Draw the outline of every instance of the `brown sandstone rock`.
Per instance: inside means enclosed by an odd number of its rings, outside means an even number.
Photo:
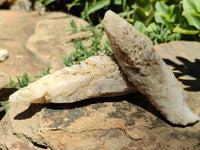
[[[77,23],[79,27],[87,25],[85,21],[61,12],[46,13],[41,16],[37,12],[33,12],[29,13],[22,11],[2,11],[1,9],[0,14],[1,21],[0,22],[0,49],[9,49],[9,58],[5,61],[0,63],[0,89],[9,83],[9,76],[14,77],[22,75],[24,71],[31,75],[35,75],[40,74],[45,71],[49,66],[53,67],[52,72],[65,66],[62,59],[62,55],[69,55],[70,51],[74,50],[73,43],[71,40],[77,37],[83,37],[87,34],[83,33],[72,34],[65,31],[72,28],[71,27],[70,23],[72,19]]]
[[[26,10],[24,11],[30,12],[31,10],[31,8],[33,1],[27,0],[15,0],[13,4],[10,6],[10,10]]]
[[[120,150],[124,149],[128,150],[141,149],[160,149],[164,150],[179,149],[184,149],[195,150],[199,149],[200,137],[200,122],[186,127],[174,126],[165,120],[154,108],[145,97],[138,93],[119,97],[92,99],[70,104],[44,104],[46,105],[12,103],[9,111],[1,121],[0,132],[0,142],[5,142],[0,145],[0,149],[16,149],[16,148],[24,150],[35,149],[78,150],[76,149],[91,150],[101,149],[110,150]],[[187,42],[181,41],[179,42],[173,42],[156,46],[156,48],[161,56],[170,60],[165,60],[169,64],[176,66],[176,72],[182,73],[181,78],[186,77],[188,79],[198,80],[200,76],[191,77],[192,73],[196,71],[195,69],[190,70],[190,77],[187,72],[190,68],[196,68],[200,65],[194,61],[200,57],[198,50],[200,43],[196,42]],[[200,90],[195,91],[190,89],[186,91],[190,98],[188,104],[192,111],[199,115],[200,115]],[[176,56],[182,57],[188,60],[184,62],[177,61]],[[184,85],[181,80],[180,84],[184,87],[193,87],[193,85]],[[183,63],[186,67],[188,62],[190,67],[183,69]]]

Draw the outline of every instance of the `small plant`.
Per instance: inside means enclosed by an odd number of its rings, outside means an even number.
[[[23,75],[20,80],[20,77],[17,77],[17,79],[18,83],[14,81],[11,77],[9,78],[10,82],[9,85],[14,88],[17,89],[21,89],[19,88],[25,87],[29,84],[31,79],[34,77],[33,75],[29,76],[28,75],[25,71]],[[0,103],[2,107],[0,107],[0,111],[4,111],[5,110],[7,112],[9,108],[9,102],[7,101],[2,101],[4,102],[0,102]]]
[[[29,75],[25,72],[24,71],[22,78],[21,76],[21,80],[20,77],[17,77],[17,79],[18,83],[14,81],[10,76],[10,79],[9,77],[10,81],[9,85],[14,88],[17,89],[19,89],[25,87],[30,83],[31,79],[35,77],[36,78],[40,77],[38,78],[40,78],[48,74],[50,74],[50,69],[53,67],[48,67],[46,72],[44,72],[40,75],[35,75],[37,76],[32,75],[28,76]]]
[[[64,64],[68,67],[69,67],[74,64],[73,61],[74,61],[79,64],[82,61],[90,57],[90,56],[94,56],[95,54],[93,50],[88,50],[88,48],[87,47],[83,45],[81,38],[78,38],[78,40],[75,40],[74,43],[75,50],[71,52],[70,56],[67,59],[64,55],[63,58]]]
[[[31,79],[31,78],[35,77],[31,75],[32,76],[28,76],[28,75],[25,71],[21,79],[18,77],[17,76],[18,83],[15,82],[10,76],[9,80],[10,78],[10,82],[9,85],[14,88],[19,89],[23,87],[26,87],[29,83]]]
[[[164,27],[168,34],[167,37],[174,37],[171,39],[189,40],[193,40],[200,41],[200,7],[199,0],[139,0],[132,1],[124,0],[91,0],[89,1],[85,0],[81,0],[63,1],[61,0],[62,4],[66,4],[66,8],[69,13],[77,12],[73,15],[81,16],[81,18],[87,20],[91,25],[95,25],[100,23],[103,18],[106,11],[110,9],[117,13],[124,18],[129,22],[134,25],[138,22],[141,22],[146,28],[153,23],[161,29],[158,30],[162,30],[162,24],[164,24]],[[45,6],[53,2],[59,4],[60,1],[50,0],[40,0]],[[166,42],[169,40],[162,40],[158,39],[154,43]],[[78,32],[76,26],[73,27],[73,33]],[[159,35],[155,35],[155,39],[160,36]]]
[[[112,55],[113,53],[112,49],[111,49],[109,40],[107,39],[105,39],[104,48],[105,46],[105,54],[108,55]]]
[[[25,71],[21,79],[18,77],[17,76],[18,83],[15,82],[11,77],[9,78],[10,82],[9,85],[14,88],[17,89],[19,89],[28,85],[32,77],[33,79],[33,76],[28,76],[28,75]],[[7,101],[2,101],[4,102],[0,102],[1,105],[0,110],[0,111],[4,111],[5,110],[7,112],[9,108],[9,102]]]
[[[147,32],[149,33],[147,34],[152,41],[154,45],[161,44],[159,43],[164,43],[174,41],[180,40],[181,39],[181,35],[178,33],[173,33],[172,30],[168,29],[165,25],[166,24],[160,24],[156,29],[151,32]]]
[[[56,1],[57,0],[39,0],[40,3],[44,4],[44,6],[46,6]]]
[[[175,33],[171,31],[173,30],[171,30],[164,24],[160,24],[152,23],[147,27],[142,23],[140,22],[136,22],[134,25],[137,30],[138,30],[142,33],[146,35],[150,38],[154,45],[156,45],[162,43],[174,41],[180,40],[181,38],[181,34],[179,33]]]
[[[50,69],[53,67],[48,67],[46,72],[44,72],[40,75],[35,75],[37,76],[32,75],[28,76],[29,75],[25,72],[24,71],[22,78],[21,76],[21,80],[20,77],[17,77],[17,79],[18,83],[14,81],[11,77],[9,78],[10,82],[9,84],[12,88],[19,89],[27,86],[30,82],[33,77],[38,78],[38,77],[40,78],[48,74],[50,74]],[[9,102],[7,101],[2,101],[4,102],[0,102],[1,107],[0,108],[0,112],[5,110],[7,112],[9,108]]]
[[[46,72],[44,72],[40,75],[36,75],[35,77],[39,77],[40,78],[49,74],[50,74],[50,69],[52,69],[52,67],[48,67]]]
[[[182,13],[183,17],[181,17],[180,22],[181,23],[177,24],[173,31],[179,33],[183,35],[188,35],[192,36],[194,40],[200,41],[200,1],[198,0],[183,0],[182,3],[183,11]]]
[[[72,66],[74,64],[72,59],[72,55],[70,55],[67,59],[64,55],[62,56],[65,66],[68,67]]]
[[[69,67],[76,63],[78,64],[82,61],[92,56],[95,56],[99,54],[99,53],[103,53],[109,55],[110,55],[113,53],[110,47],[109,43],[110,42],[106,39],[105,43],[102,43],[101,40],[104,33],[103,29],[102,24],[100,24],[96,26],[89,25],[85,27],[81,27],[81,30],[78,29],[75,22],[72,20],[71,26],[72,28],[76,28],[76,31],[83,31],[84,28],[84,31],[89,31],[88,35],[85,38],[91,41],[91,45],[89,46],[85,46],[83,43],[81,38],[74,40],[74,44],[75,50],[71,52],[70,56],[67,58],[64,56],[62,56],[64,63],[67,66],[65,67]],[[75,30],[67,30],[67,32],[78,33],[73,31]]]
[[[73,18],[71,22],[70,22],[72,29],[73,30],[67,30],[67,32],[78,33],[79,31],[77,26]]]
[[[7,112],[9,108],[9,102],[7,101],[4,101],[0,102],[0,103],[2,107],[0,107],[0,112],[5,110]]]
[[[96,56],[100,50],[102,52],[104,48],[101,43],[101,41],[103,34],[104,33],[102,29],[101,25],[100,23],[98,27],[92,27],[91,25],[90,29],[93,36],[89,37],[89,38],[92,43],[90,47],[88,48],[92,48],[91,49],[95,54]]]

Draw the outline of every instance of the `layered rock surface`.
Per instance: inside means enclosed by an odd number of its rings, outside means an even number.
[[[9,76],[14,77],[22,75],[24,71],[31,75],[41,74],[46,71],[47,68],[51,66],[53,72],[64,67],[64,64],[62,59],[62,55],[67,56],[74,48],[72,40],[78,37],[83,37],[87,34],[83,32],[81,33],[74,34],[65,31],[71,29],[70,23],[73,19],[78,25],[78,27],[88,25],[85,21],[67,14],[58,12],[51,13],[47,13],[41,16],[37,12],[33,12],[29,13],[22,11],[0,11],[0,19],[1,17],[0,26],[0,49],[5,49],[9,51],[9,58],[2,63],[0,61],[0,88],[5,87],[9,82]]]
[[[118,97],[91,99],[69,104],[26,104],[12,103],[8,112],[0,122],[0,149],[7,150],[33,150],[56,149],[78,150],[76,149],[91,150],[101,149],[110,150],[119,150],[124,149],[128,150],[139,149],[162,149],[166,150],[177,149],[199,149],[200,143],[200,122],[186,127],[174,126],[165,120],[154,108],[144,96],[139,93],[135,93]],[[0,16],[14,16],[8,23],[3,18],[0,24],[1,28],[7,29],[7,33],[0,29],[1,47],[9,50],[9,58],[0,64],[2,81],[9,76],[20,76],[25,70],[30,74],[37,74],[42,72],[50,66],[54,67],[53,71],[61,68],[64,66],[61,58],[62,54],[68,55],[73,48],[72,39],[77,36],[83,36],[85,33],[71,34],[62,31],[70,28],[65,26],[64,19],[68,19],[68,26],[72,17],[59,17],[59,13],[48,14],[39,17],[36,13],[12,12],[7,12],[1,11]],[[182,42],[173,42],[159,45],[155,47],[159,54],[175,73],[179,80],[181,85],[189,96],[188,104],[192,111],[200,116],[200,73],[198,68],[200,67],[200,55],[199,51],[200,43],[196,42]],[[39,45],[27,50],[26,47],[30,41]],[[47,29],[52,29],[54,24],[57,28],[56,32]],[[13,23],[18,23],[19,27],[15,29]],[[64,37],[68,39],[66,43],[59,39],[63,39]],[[39,23],[42,30],[36,31]],[[79,25],[86,23],[80,19]],[[40,24],[44,20],[50,23]],[[50,56],[44,62],[45,55]],[[50,51],[45,50],[46,45]],[[58,27],[59,23],[64,28]],[[54,34],[48,39],[49,34]],[[9,40],[12,36],[15,40]],[[0,90],[5,92],[5,89]]]

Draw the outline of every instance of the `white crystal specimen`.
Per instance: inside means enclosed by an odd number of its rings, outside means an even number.
[[[50,103],[48,102],[57,103],[70,103],[90,98],[99,97],[107,97],[112,96],[123,95],[127,93],[136,92],[136,88],[133,84],[126,80],[126,79],[115,61],[115,58],[110,56],[94,56],[81,63],[80,65],[72,65],[74,66],[64,68],[53,73],[45,76],[38,80],[19,90],[10,96],[9,100],[13,102],[18,102],[41,103]]]
[[[142,34],[138,31],[130,24],[127,21],[111,11],[107,11],[103,20],[103,25],[115,56],[124,73],[127,75],[129,81],[136,85],[138,90],[142,93],[148,97],[151,102],[166,118],[168,120],[174,124],[186,125],[198,121],[200,118],[189,109],[186,102],[187,96],[179,84],[174,75],[158,54],[155,50],[153,45],[151,41],[146,36]]]

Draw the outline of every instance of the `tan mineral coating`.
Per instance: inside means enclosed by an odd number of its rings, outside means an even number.
[[[75,65],[61,69],[52,74],[43,77],[35,82],[31,83],[26,87],[19,90],[10,96],[9,99],[12,102],[19,102],[42,103],[50,103],[48,102],[57,103],[69,103],[78,101],[90,98],[98,97],[102,96],[103,97],[122,95],[133,92],[137,91],[135,86],[127,81],[120,70],[117,64],[112,56],[94,56],[81,63],[80,65]]]
[[[130,24],[125,20],[113,12],[111,11],[107,11],[103,20],[103,25],[111,45],[114,54],[117,59],[119,64],[122,68],[123,72],[128,76],[128,80],[132,82],[136,86],[139,91],[148,97],[151,102],[166,118],[168,120],[174,124],[186,125],[192,123],[194,123],[199,120],[199,117],[191,111],[188,107],[186,102],[187,96],[177,81],[174,75],[167,66],[155,50],[152,43],[146,36],[142,34],[138,31]]]

